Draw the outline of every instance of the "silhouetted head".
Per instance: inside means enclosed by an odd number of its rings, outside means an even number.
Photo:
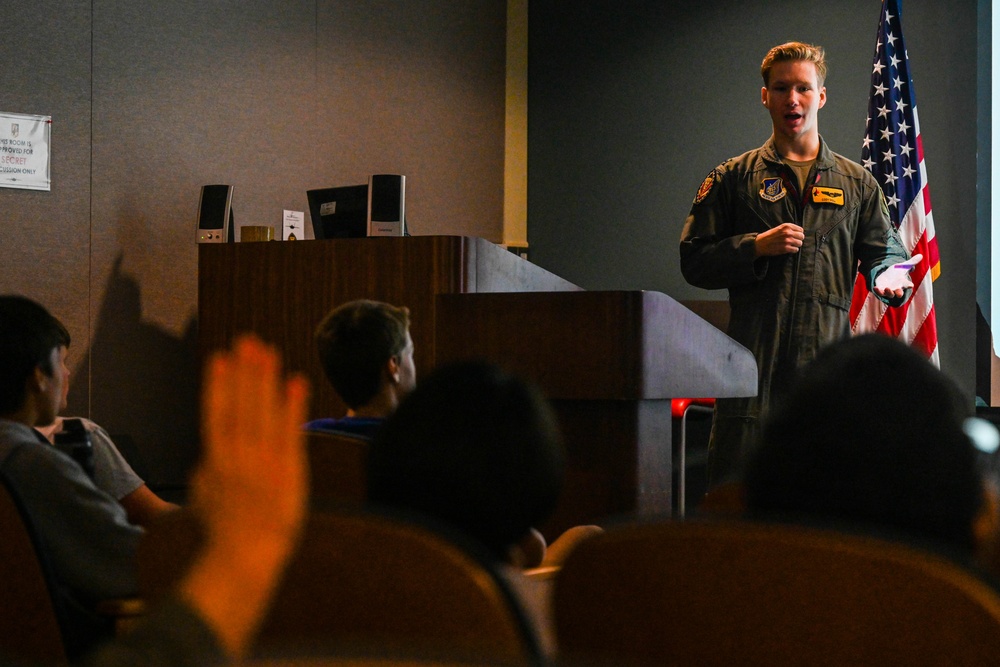
[[[343,304],[331,311],[317,327],[315,337],[321,364],[332,385],[347,406],[356,409],[369,403],[380,391],[385,383],[395,381],[399,387],[400,397],[411,391],[416,381],[413,363],[413,344],[409,332],[409,309],[369,300],[355,300]]]
[[[746,503],[750,512],[810,517],[839,522],[874,525],[965,548],[974,547],[973,524],[983,500],[983,486],[972,444],[963,431],[963,421],[972,414],[972,405],[950,379],[917,352],[893,338],[872,334],[833,343],[802,369],[785,397],[770,411],[763,424],[761,444],[748,461],[745,478]]]
[[[38,368],[45,377],[59,380],[60,396],[62,389],[62,379],[56,377],[57,366],[60,362],[59,350],[68,346],[70,336],[64,326],[41,305],[25,297],[14,295],[2,295],[0,299],[0,415],[9,415],[21,409],[28,395],[28,382]]]
[[[369,498],[374,504],[424,513],[448,523],[482,543],[500,558],[505,558],[510,547],[551,514],[560,493],[564,475],[564,455],[556,422],[548,404],[534,387],[488,363],[465,362],[441,367],[424,380],[401,404],[377,435],[369,451]]]

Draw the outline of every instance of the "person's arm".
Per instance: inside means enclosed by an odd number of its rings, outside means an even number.
[[[163,500],[144,483],[118,500],[125,510],[130,522],[140,526],[146,527],[162,515],[179,509],[178,505]]]
[[[685,222],[680,241],[680,262],[682,274],[690,284],[706,289],[720,289],[761,280],[766,273],[767,263],[762,259],[757,246],[758,233],[768,229],[758,220],[760,229],[742,229],[736,209],[739,198],[733,192],[735,176],[724,164],[716,168],[703,182]]]
[[[162,514],[178,509],[177,505],[163,500],[152,491],[133,469],[104,429],[89,419],[73,417],[82,421],[90,437],[93,455],[94,471],[93,481],[96,486],[113,498],[117,499],[125,510],[129,522],[135,525],[145,527]],[[64,417],[59,417],[52,425],[34,428],[50,442],[54,442],[55,434],[62,431]]]
[[[85,603],[135,595],[137,591],[134,559],[142,530],[128,522],[123,508],[117,501],[96,487],[77,462],[49,445],[22,446],[4,462],[8,480],[26,507],[30,508],[30,518],[58,579]]]
[[[861,206],[857,233],[855,237],[855,254],[860,259],[859,272],[864,276],[868,290],[890,306],[900,306],[909,299],[913,289],[904,289],[900,294],[877,293],[875,289],[875,281],[880,274],[896,264],[905,262],[910,258],[897,231],[891,221],[887,205],[876,181],[872,176],[866,186],[867,195]]]
[[[176,510],[178,506],[163,500],[152,491],[141,477],[135,472],[106,431],[94,422],[85,418],[84,423],[90,435],[94,459],[94,481],[96,485],[121,503],[131,523],[145,527],[164,513]]]

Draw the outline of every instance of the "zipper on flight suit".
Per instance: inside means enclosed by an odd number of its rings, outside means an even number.
[[[821,175],[814,164],[810,173],[813,177],[810,184],[808,175],[806,180],[807,184],[801,193],[798,189],[797,178],[789,178],[789,174],[794,177],[794,173],[788,165],[782,163],[783,172],[781,176],[785,186],[797,197],[800,205],[796,222],[804,230],[804,217],[809,193],[819,180]],[[791,350],[797,298],[800,257],[802,249],[793,256],[792,279],[790,298],[790,309],[788,314],[789,328],[785,342],[784,359],[786,363],[790,362]]]

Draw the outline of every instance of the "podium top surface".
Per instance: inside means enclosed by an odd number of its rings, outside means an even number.
[[[496,361],[511,371],[534,379],[549,397],[565,399],[662,399],[678,397],[726,397],[755,395],[757,390],[757,365],[751,352],[668,295],[651,291],[586,291],[553,293],[439,295],[437,299],[437,361],[479,357]]]
[[[434,293],[451,292],[503,292],[580,290],[578,286],[483,238],[462,236],[434,235],[422,236],[205,244],[199,245],[199,269],[202,274],[221,272],[214,279],[231,279],[235,272],[243,270],[265,277],[273,285],[296,278],[296,272],[320,272],[318,279],[328,277],[377,290],[388,280],[399,277],[418,282]]]
[[[252,332],[281,349],[286,369],[305,373],[314,387],[310,418],[342,414],[345,408],[321,370],[313,338],[314,329],[331,309],[352,299],[369,299],[409,307],[418,378],[435,367],[435,297],[440,294],[484,292],[509,292],[577,290],[581,288],[485,239],[459,236],[399,237],[206,244],[199,245],[199,347],[202,355],[227,346],[240,332]]]

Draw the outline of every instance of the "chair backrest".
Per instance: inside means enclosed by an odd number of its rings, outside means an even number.
[[[697,505],[694,514],[699,517],[724,518],[738,518],[744,516],[746,509],[743,484],[737,480],[728,480],[709,489]]]
[[[5,483],[0,483],[0,574],[0,655],[32,664],[67,663],[67,656],[58,620],[42,563],[36,551],[29,529],[22,518],[20,510]]]
[[[553,602],[558,643],[566,660],[588,664],[798,664],[821,665],[866,664],[987,664],[1000,655],[1000,596],[992,586],[956,562],[919,548],[876,538],[794,526],[732,522],[671,522],[617,527],[581,544],[568,558],[556,582]]]
[[[537,636],[500,571],[473,550],[422,526],[373,513],[345,511],[314,512],[308,521],[301,545],[291,561],[268,614],[261,626],[256,646],[262,653],[309,650],[338,654],[348,650],[371,654],[373,649],[388,655],[441,655],[453,659],[483,660],[487,663],[535,664],[541,661]],[[153,526],[139,545],[139,572],[141,592],[153,601],[169,589],[185,569],[201,538],[193,517],[182,511]],[[171,552],[169,560],[162,553]]]
[[[311,479],[311,499],[314,506],[319,506],[343,504],[355,506],[362,506],[366,499],[367,479],[366,470],[369,442],[364,438],[343,434],[307,432],[306,443]]]

